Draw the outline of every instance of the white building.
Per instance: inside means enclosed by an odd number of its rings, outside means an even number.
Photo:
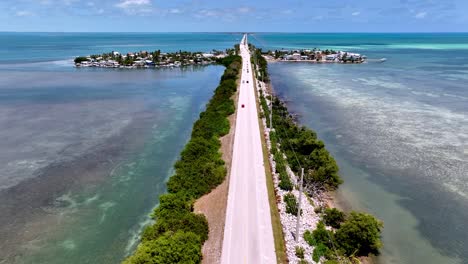
[[[301,54],[299,53],[293,53],[292,56],[293,60],[301,60]]]

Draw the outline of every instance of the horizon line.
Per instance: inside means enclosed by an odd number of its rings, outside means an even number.
[[[383,32],[375,31],[355,31],[351,32],[329,31],[298,31],[294,32],[290,31],[228,31],[135,31],[131,32],[127,31],[4,31],[0,30],[0,33],[115,33],[138,34],[142,34],[165,33],[202,33],[225,34],[262,34],[266,33],[281,34],[365,34],[430,34],[439,34],[468,33],[468,31],[381,31]]]

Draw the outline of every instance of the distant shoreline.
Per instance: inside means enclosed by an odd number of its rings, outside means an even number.
[[[124,68],[128,69],[141,68],[170,68],[197,65],[206,65],[219,63],[224,58],[230,55],[234,54],[234,49],[228,49],[225,51],[219,51],[213,50],[210,52],[205,53],[201,52],[190,52],[181,50],[177,52],[167,53],[158,50],[151,52],[146,51],[130,52],[126,54],[122,54],[118,51],[114,51],[107,53],[77,57],[74,59],[75,67],[79,68],[84,67],[109,68]]]

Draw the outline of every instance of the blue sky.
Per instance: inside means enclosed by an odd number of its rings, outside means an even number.
[[[468,31],[468,0],[292,0],[286,1],[268,0],[245,1],[181,0],[23,0],[0,0],[0,31],[41,31],[62,32],[67,31],[92,32],[193,32],[257,31],[268,32],[427,32]]]

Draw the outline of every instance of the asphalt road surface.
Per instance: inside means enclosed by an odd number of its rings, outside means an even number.
[[[270,209],[266,184],[266,180],[257,110],[256,105],[255,91],[250,60],[250,55],[247,44],[247,37],[245,34],[240,44],[241,53],[243,60],[243,65],[240,88],[231,171],[222,254],[221,263],[226,264],[241,264],[250,263],[254,264],[267,263],[276,263],[276,259],[271,221]]]

